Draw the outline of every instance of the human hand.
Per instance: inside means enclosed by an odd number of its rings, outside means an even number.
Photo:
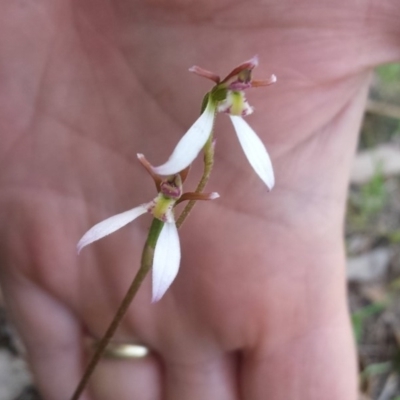
[[[355,361],[346,308],[342,230],[347,178],[367,90],[369,70],[375,65],[400,58],[398,17],[400,9],[394,0],[379,3],[303,1],[295,5],[290,2],[219,4],[204,1],[188,6],[177,3],[127,1],[0,3],[1,146],[0,200],[2,283],[10,312],[25,342],[44,399],[68,399],[80,377],[85,362],[83,334],[101,337],[136,271],[149,221],[144,218],[86,249],[78,259],[74,248],[78,239],[94,223],[149,200],[154,194],[153,186],[135,159],[139,151],[155,164],[165,161],[171,150],[197,116],[202,96],[210,85],[185,71],[194,63],[223,74],[233,66],[258,52],[262,64],[253,72],[256,78],[276,73],[279,82],[271,88],[248,91],[248,99],[257,110],[248,120],[267,146],[273,160],[277,184],[269,194],[247,164],[230,125],[223,116],[218,116],[216,165],[208,189],[222,194],[214,203],[198,204],[181,230],[182,263],[178,277],[161,302],[150,305],[150,281],[145,284],[134,301],[115,339],[126,343],[136,337],[155,352],[142,361],[101,361],[86,398],[91,399],[261,399],[354,399],[356,390]]]

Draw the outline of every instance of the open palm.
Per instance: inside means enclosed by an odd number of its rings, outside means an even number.
[[[0,1],[0,123],[1,131],[0,164],[1,278],[8,306],[25,343],[44,399],[69,399],[86,363],[83,336],[101,337],[139,266],[141,251],[151,217],[143,217],[114,234],[86,248],[78,258],[74,247],[84,232],[96,222],[153,199],[154,187],[135,158],[139,151],[155,164],[164,162],[181,136],[197,117],[202,96],[210,84],[185,71],[194,63],[222,74],[258,52],[262,65],[253,72],[259,79],[275,73],[279,82],[271,88],[248,90],[249,101],[257,109],[248,121],[266,144],[274,163],[277,185],[270,194],[247,163],[227,118],[218,117],[216,163],[208,189],[220,192],[221,199],[196,206],[181,231],[182,261],[178,277],[160,303],[150,305],[150,280],[146,280],[114,339],[126,342],[139,339],[155,352],[140,361],[102,361],[86,394],[87,399],[190,400],[212,399],[227,400],[355,399],[356,394],[355,360],[346,309],[343,249],[341,235],[348,174],[367,91],[369,71],[374,65],[400,58],[399,25],[400,8],[396,1],[374,2],[300,1],[295,7],[292,2],[195,2],[190,6],[179,2],[117,0],[57,1]],[[193,189],[201,164],[195,166],[185,190]]]

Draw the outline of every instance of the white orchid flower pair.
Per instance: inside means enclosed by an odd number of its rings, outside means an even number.
[[[175,278],[179,269],[181,255],[179,238],[173,212],[173,208],[179,203],[186,200],[212,200],[219,197],[218,193],[186,193],[182,194],[182,184],[186,178],[189,169],[182,170],[179,174],[173,175],[164,180],[152,171],[152,167],[142,154],[138,154],[139,160],[146,169],[151,175],[155,182],[159,194],[150,202],[142,204],[132,209],[113,216],[95,225],[83,235],[77,246],[78,253],[86,246],[118,230],[147,212],[151,213],[154,217],[164,222],[162,229],[158,238],[154,253],[152,272],[152,303],[160,300]]]
[[[175,205],[184,200],[211,200],[219,197],[218,193],[188,193],[182,194],[182,185],[187,175],[188,169],[205,145],[212,132],[216,115],[219,111],[229,115],[243,150],[251,166],[271,191],[274,184],[274,174],[270,158],[264,145],[258,136],[242,117],[252,114],[253,109],[248,103],[245,97],[244,90],[253,87],[267,86],[277,81],[274,74],[267,81],[258,81],[250,79],[252,71],[258,64],[258,57],[252,59],[240,65],[223,79],[213,73],[196,66],[189,70],[195,73],[212,80],[216,85],[209,93],[204,111],[178,143],[171,156],[165,164],[153,168],[143,155],[138,154],[139,160],[154,179],[159,195],[150,202],[111,217],[97,224],[84,234],[77,246],[79,252],[84,247],[116,231],[131,222],[144,213],[149,212],[156,218],[164,222],[155,247],[153,260],[152,301],[157,301],[162,297],[177,275],[180,262],[180,246],[178,233],[173,212]],[[169,176],[163,180],[161,176]]]
[[[256,55],[250,60],[238,66],[222,80],[213,73],[196,66],[192,67],[190,71],[215,82],[216,86],[208,95],[208,100],[204,111],[178,143],[168,161],[162,165],[153,168],[158,175],[168,175],[175,174],[189,166],[202,150],[212,132],[216,114],[220,112],[227,113],[231,120],[242,148],[251,166],[270,190],[273,188],[275,182],[271,160],[263,143],[254,131],[242,117],[252,114],[253,109],[248,103],[245,97],[244,90],[253,87],[267,86],[276,82],[276,76],[272,75],[267,81],[251,80],[251,72],[258,64],[258,59]]]

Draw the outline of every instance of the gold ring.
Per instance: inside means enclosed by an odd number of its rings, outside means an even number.
[[[119,343],[111,342],[107,344],[105,351],[104,349],[103,357],[111,359],[139,359],[144,358],[149,355],[150,349],[146,346],[142,344],[138,343]],[[96,349],[99,340],[92,340],[92,349]]]

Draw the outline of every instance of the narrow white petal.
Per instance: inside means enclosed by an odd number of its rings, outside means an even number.
[[[93,242],[98,240],[116,231],[129,223],[141,215],[147,212],[148,204],[144,204],[137,207],[122,213],[113,216],[95,225],[88,231],[82,237],[77,245],[77,250],[79,254],[82,248],[88,245]]]
[[[180,140],[174,150],[168,161],[164,164],[153,169],[158,175],[168,175],[175,174],[183,170],[191,164],[205,145],[213,127],[213,123],[215,114],[215,106],[209,103],[205,110],[186,133]]]
[[[247,123],[244,119],[238,116],[230,116],[232,122],[241,145],[246,156],[250,164],[270,190],[273,188],[275,182],[272,164],[270,158],[264,145],[260,139],[251,127]]]
[[[163,227],[157,242],[154,254],[152,280],[153,284],[152,291],[152,303],[160,300],[174,280],[178,272],[181,258],[180,247],[178,232],[175,222],[166,222]]]

